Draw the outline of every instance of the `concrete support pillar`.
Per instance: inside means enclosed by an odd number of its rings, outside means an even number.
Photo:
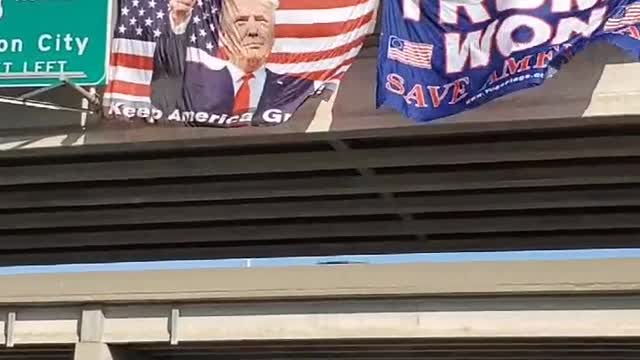
[[[112,353],[110,348],[107,344],[101,343],[77,343],[75,347],[74,360],[116,360],[115,354]]]
[[[75,346],[74,360],[147,360],[148,358],[138,353],[127,350],[121,347],[105,344],[103,341],[104,323],[104,315],[102,309],[98,308],[89,308],[82,311],[79,337],[80,341]]]
[[[86,309],[82,311],[81,319],[80,334],[79,333],[80,342],[85,343],[98,343],[102,342],[102,338],[104,329],[104,315],[102,310],[98,308],[94,309]]]
[[[101,343],[77,343],[75,347],[74,360],[150,360],[147,356],[133,351],[129,351],[120,347]]]
[[[7,316],[5,323],[5,327],[4,331],[5,337],[5,343],[6,347],[10,348],[14,347],[14,334],[16,318],[16,312],[9,312],[8,311]]]

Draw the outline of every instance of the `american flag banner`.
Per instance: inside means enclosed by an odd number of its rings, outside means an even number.
[[[433,44],[426,44],[416,43],[402,39],[396,36],[390,36],[389,41],[388,58],[404,64],[426,69],[431,69],[432,64]]]
[[[533,0],[511,1],[476,0],[394,0],[383,2],[381,33],[377,70],[376,106],[390,108],[417,122],[426,122],[445,118],[468,111],[513,93],[542,85],[581,52],[595,42],[606,41],[624,50],[632,59],[640,61],[640,0]]]
[[[356,58],[375,25],[378,0],[120,0],[118,20],[114,30],[110,67],[110,80],[103,97],[105,116],[115,118],[144,119],[151,123],[180,122],[187,126],[236,127],[245,125],[264,126],[277,125],[288,121],[296,110],[309,96],[335,88]]]
[[[619,30],[623,28],[635,25],[640,25],[640,1],[629,5],[623,9],[622,14],[617,16],[614,16],[607,20],[604,26],[604,31],[614,31]]]

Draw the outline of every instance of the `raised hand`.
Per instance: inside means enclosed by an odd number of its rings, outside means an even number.
[[[188,18],[192,9],[195,6],[196,0],[170,0],[171,14],[173,21],[176,26],[183,24]]]

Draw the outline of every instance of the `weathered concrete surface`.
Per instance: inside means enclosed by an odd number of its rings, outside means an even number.
[[[277,340],[419,338],[483,338],[487,337],[536,338],[640,336],[640,262],[635,260],[547,261],[548,262],[327,266],[274,269],[214,269],[208,270],[13,276],[1,277],[0,344],[10,347],[23,345],[88,343],[93,344],[168,343],[250,340]],[[101,345],[87,345],[81,352],[105,351]]]
[[[0,304],[41,304],[52,303],[168,301],[288,299],[297,298],[344,298],[382,296],[411,296],[529,294],[640,292],[640,260],[617,260],[540,261],[383,265],[318,266],[312,267],[277,268],[214,269],[197,270],[128,272],[6,276],[0,277]]]
[[[98,344],[159,343],[172,343],[253,340],[267,341],[300,340],[417,338],[540,338],[597,337],[640,337],[640,295],[618,296],[565,296],[494,296],[453,298],[449,297],[423,297],[408,299],[382,299],[238,302],[228,303],[209,302],[186,304],[127,304],[104,306],[100,309],[104,315],[103,326],[96,326],[82,316],[83,305],[70,305],[63,307],[24,307],[14,308],[17,314],[13,333],[0,334],[0,344],[11,346],[47,344],[71,344],[82,342]],[[171,312],[178,308],[181,316],[172,319]],[[6,319],[8,313],[0,308],[0,318]],[[87,333],[93,334],[93,338],[86,337]]]
[[[221,138],[230,138],[237,142],[262,142],[263,135],[312,133],[322,134],[329,130],[336,132],[369,129],[383,129],[413,127],[414,123],[395,112],[383,109],[376,110],[374,102],[376,57],[377,48],[370,48],[362,52],[343,82],[337,97],[328,101],[313,98],[301,108],[290,123],[279,127],[263,128],[213,129],[176,127],[164,128],[106,123],[90,116],[84,117],[77,113],[54,112],[11,105],[0,105],[0,111],[7,120],[0,127],[0,150],[8,150],[73,147],[89,144],[112,144]],[[512,94],[477,109],[431,123],[427,126],[413,131],[436,131],[456,125],[511,123],[540,121],[541,127],[545,120],[565,119],[593,120],[606,123],[611,117],[640,114],[640,102],[636,101],[640,93],[640,82],[627,80],[640,77],[640,63],[635,63],[619,49],[607,44],[595,44],[578,55],[553,78],[540,87]],[[59,90],[49,95],[49,100],[60,102],[68,105],[79,106],[82,100],[70,90]],[[18,95],[22,90],[0,90],[0,94]]]

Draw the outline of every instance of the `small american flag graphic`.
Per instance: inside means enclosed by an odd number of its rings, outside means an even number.
[[[433,44],[417,43],[408,41],[395,36],[390,36],[389,41],[388,51],[387,55],[388,59],[395,60],[401,63],[412,66],[427,69],[432,69]]]
[[[604,31],[615,31],[633,25],[640,24],[640,1],[629,5],[628,5],[624,11],[624,14],[620,16],[610,18],[604,25]]]

